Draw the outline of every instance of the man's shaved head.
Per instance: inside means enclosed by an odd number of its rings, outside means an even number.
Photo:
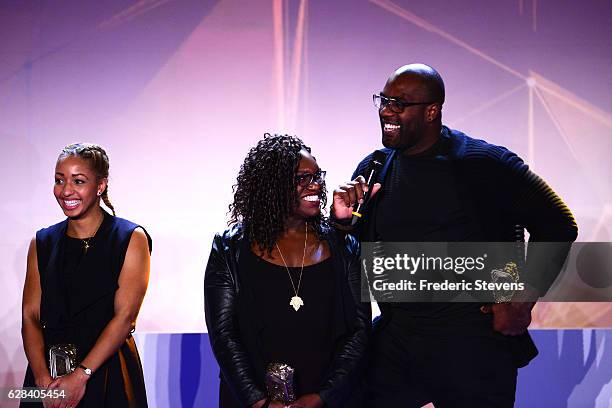
[[[417,63],[405,65],[397,69],[388,79],[387,83],[394,81],[401,77],[410,77],[417,80],[422,84],[422,88],[420,90],[422,93],[421,97],[425,98],[429,101],[436,102],[443,104],[445,99],[445,92],[444,83],[439,73],[433,68],[425,64]]]
[[[385,147],[401,150],[405,155],[418,154],[433,146],[440,136],[442,125],[442,105],[445,98],[444,83],[438,72],[430,66],[423,64],[410,64],[399,68],[388,79],[379,97],[379,117],[381,122],[382,136],[382,142]]]

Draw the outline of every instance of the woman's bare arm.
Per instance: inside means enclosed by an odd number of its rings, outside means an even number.
[[[46,362],[43,335],[40,320],[41,289],[37,258],[36,238],[33,238],[30,243],[27,258],[26,278],[24,286],[22,302],[22,336],[24,349],[29,363],[34,375],[35,382],[38,387],[45,388],[50,384],[52,380]]]
[[[142,229],[136,229],[132,234],[118,282],[119,287],[115,295],[114,306],[114,317],[105,328],[97,340],[94,346],[82,362],[83,365],[95,371],[113,354],[118,350],[134,327],[136,319],[147,289],[150,270],[150,255],[147,237]]]

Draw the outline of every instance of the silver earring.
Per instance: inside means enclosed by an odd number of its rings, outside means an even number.
[[[99,190],[97,193],[97,196],[101,196],[102,194],[101,190],[100,192]]]

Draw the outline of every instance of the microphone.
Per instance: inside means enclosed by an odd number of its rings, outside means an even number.
[[[356,207],[352,212],[351,226],[355,226],[362,218],[364,214],[363,212],[369,202],[370,194],[376,181],[377,177],[382,169],[384,163],[387,157],[386,153],[380,150],[373,151],[372,159],[368,168],[368,173],[366,179],[366,183],[368,186],[368,191],[364,193],[363,202]]]

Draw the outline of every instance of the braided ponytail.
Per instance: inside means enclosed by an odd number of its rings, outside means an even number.
[[[108,197],[108,184],[104,191],[101,195],[101,198],[104,203],[112,212],[115,217],[116,215],[114,207],[110,201]]]
[[[74,156],[82,159],[88,162],[93,172],[96,174],[98,181],[104,179],[108,179],[109,173],[109,159],[107,153],[100,145],[88,143],[74,143],[63,148],[58,158],[60,160],[69,156]],[[101,193],[101,198],[105,205],[112,211],[113,215],[116,215],[114,207],[108,197],[108,182],[105,190]]]

